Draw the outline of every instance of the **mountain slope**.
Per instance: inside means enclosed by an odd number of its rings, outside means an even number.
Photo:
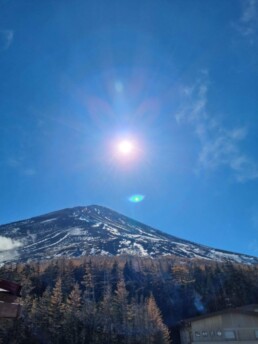
[[[14,246],[13,250],[4,251],[0,252],[0,261],[17,260],[21,261],[50,259],[61,256],[70,257],[77,257],[85,255],[121,255],[125,254],[142,256],[157,257],[171,254],[182,257],[195,258],[224,261],[228,260],[233,262],[244,263],[258,263],[258,258],[245,255],[215,249],[178,238],[162,232],[145,225],[104,207],[92,205],[87,207],[78,207],[66,209],[50,213],[29,219],[0,226],[0,236],[12,238]]]

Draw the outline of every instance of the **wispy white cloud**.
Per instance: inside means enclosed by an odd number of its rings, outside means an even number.
[[[222,167],[226,167],[232,171],[236,180],[242,182],[258,178],[258,164],[241,149],[241,142],[247,137],[248,131],[246,127],[235,127],[228,129],[211,115],[207,109],[208,98],[209,78],[207,72],[203,73],[195,84],[182,90],[183,104],[179,112],[175,115],[176,121],[180,124],[187,124],[192,126],[195,134],[199,141],[201,147],[198,158],[198,170],[204,169],[214,171]]]
[[[27,176],[34,176],[36,174],[36,170],[32,168],[27,168],[22,171],[24,175],[25,174]]]
[[[14,34],[13,30],[9,30],[4,29],[0,30],[0,50],[7,50],[10,46],[11,45],[13,40]]]
[[[249,22],[254,20],[256,16],[257,12],[257,0],[247,0],[243,1],[243,11],[242,15],[241,20],[243,23],[249,23]]]
[[[241,0],[242,13],[237,23],[234,24],[234,26],[241,35],[247,37],[252,40],[252,36],[257,32],[258,28],[258,0]]]
[[[6,262],[11,262],[9,261],[17,260],[19,257],[19,252],[18,254],[17,250],[11,250],[9,251],[0,251],[0,266]]]
[[[10,261],[18,258],[19,256],[19,254],[18,249],[23,246],[23,243],[21,241],[12,239],[8,237],[2,236],[0,236],[0,263],[7,261]]]
[[[23,245],[20,241],[11,239],[11,238],[6,237],[2,236],[0,236],[0,251],[7,251],[15,249],[19,247],[23,246]]]
[[[17,167],[21,165],[22,161],[22,159],[12,158],[14,157],[9,157],[6,163],[9,167]]]
[[[24,161],[24,159],[22,158],[15,158],[11,157],[6,161],[6,165],[14,169],[16,169],[22,174],[26,176],[34,176],[36,173],[36,169],[35,169],[32,167],[28,167]]]

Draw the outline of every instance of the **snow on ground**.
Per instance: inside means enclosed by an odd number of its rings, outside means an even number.
[[[46,219],[48,220],[41,221],[41,223],[48,223],[53,221],[57,219],[56,218],[52,218],[50,219]]]
[[[12,229],[13,233],[17,233],[18,229],[19,230],[21,229],[18,227],[16,227]]]
[[[61,242],[67,237],[69,236],[69,233],[66,234],[66,235],[57,241],[52,244],[50,244],[46,247],[48,247],[54,246]]]
[[[79,219],[81,221],[89,222],[89,219],[84,216],[80,216]]]
[[[134,243],[133,245],[141,256],[148,256],[148,254],[147,250],[144,249],[143,246],[137,243]]]
[[[94,223],[91,227],[95,227],[93,228],[98,227],[103,223],[99,222],[96,222],[98,223]]]
[[[118,254],[126,254],[144,256],[148,256],[149,254],[143,247],[141,244],[137,243],[132,243],[131,241],[127,240],[122,240],[120,243],[118,251]]]
[[[105,229],[112,234],[118,236],[116,235],[120,235],[119,231],[115,228],[113,227],[109,227],[108,225],[104,225],[103,229]]]
[[[104,256],[102,255],[109,256],[110,256],[110,253],[104,250],[101,250],[100,255],[101,255]]]
[[[58,232],[58,233],[50,237],[48,237],[42,240],[36,242],[32,244],[28,245],[25,247],[26,249],[32,246],[38,245],[39,244],[48,240],[51,240],[57,236],[61,234]]]
[[[237,262],[240,263],[242,262],[241,256],[237,255],[237,254],[221,252],[217,251],[213,249],[209,252],[208,256],[211,258],[216,258],[218,260],[228,259],[232,259]]]
[[[85,234],[86,231],[82,228],[78,227],[75,227],[69,230],[69,234],[72,236],[76,236],[80,235]]]

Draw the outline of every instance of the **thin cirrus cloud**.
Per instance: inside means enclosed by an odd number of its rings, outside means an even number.
[[[26,176],[31,177],[35,175],[36,174],[36,170],[34,168],[30,167],[26,167],[24,162],[22,158],[10,158],[6,161],[6,165],[10,168],[15,169],[22,174]]]
[[[234,26],[241,35],[245,37],[251,38],[258,30],[258,0],[242,0],[241,3],[242,10],[241,15],[237,23],[234,24]]]
[[[25,168],[27,169],[23,169],[22,172],[24,175],[29,176],[34,176],[36,174],[36,170],[32,168]]]
[[[258,178],[258,164],[241,149],[241,142],[246,138],[248,133],[246,127],[237,127],[229,129],[225,127],[210,114],[207,110],[208,95],[207,95],[209,83],[207,71],[203,71],[201,76],[192,87],[186,87],[182,89],[182,101],[183,105],[175,117],[178,124],[181,125],[186,124],[191,126],[201,146],[198,158],[198,170],[206,170],[215,171],[223,167],[225,167],[231,170],[237,182],[244,182],[248,180],[253,180]]]
[[[13,41],[14,34],[13,30],[1,29],[0,32],[0,51],[4,51],[8,49],[11,45]]]

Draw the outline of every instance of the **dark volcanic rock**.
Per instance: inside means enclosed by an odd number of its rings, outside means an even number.
[[[40,260],[51,259],[62,256],[69,257],[76,257],[86,255],[121,255],[125,254],[141,256],[158,257],[166,255],[175,255],[180,257],[199,258],[211,260],[228,261],[240,263],[258,263],[258,258],[245,255],[215,249],[178,238],[152,228],[104,207],[92,205],[93,206],[70,208],[46,214],[26,220],[0,226],[0,235],[15,240],[16,246],[18,246],[17,240],[22,245],[13,250],[0,252],[0,257],[1,261],[17,261]]]

